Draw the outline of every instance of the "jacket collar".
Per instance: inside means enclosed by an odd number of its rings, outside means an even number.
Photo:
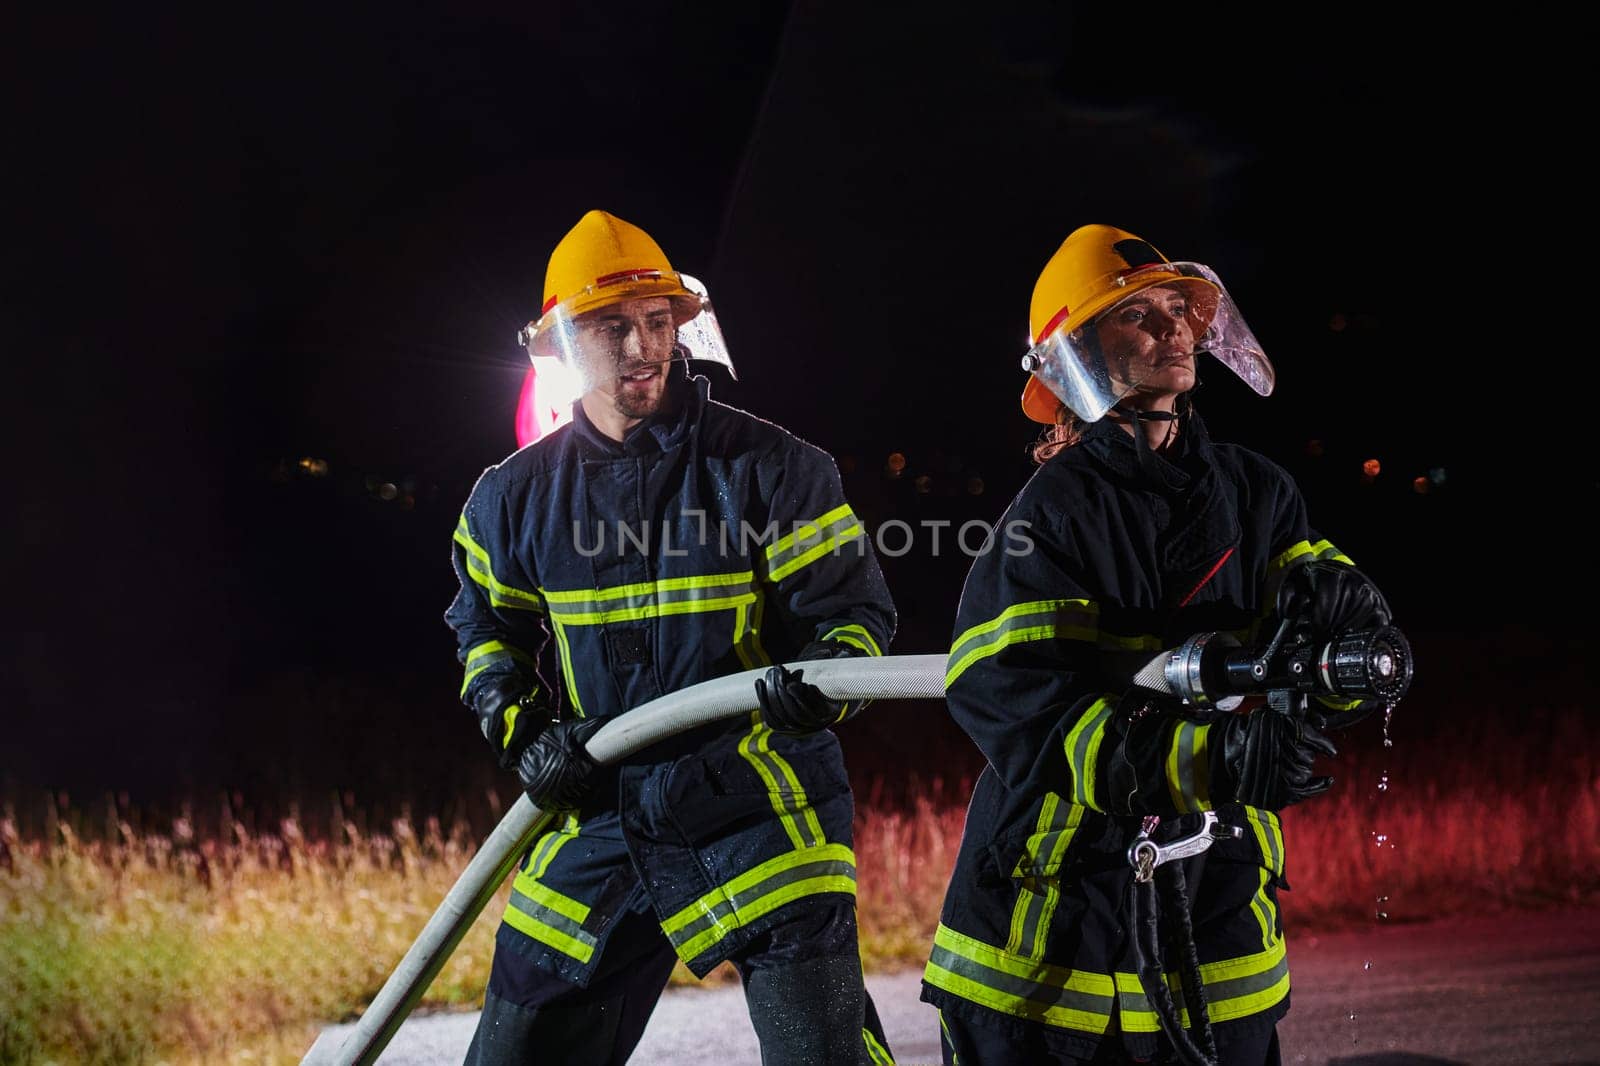
[[[1092,424],[1084,431],[1082,446],[1100,465],[1119,476],[1143,483],[1155,490],[1171,494],[1181,494],[1190,490],[1196,477],[1212,464],[1214,456],[1209,435],[1198,413],[1192,409],[1181,418],[1179,435],[1170,452],[1153,454],[1147,467],[1140,464],[1135,440],[1123,425],[1104,418]]]
[[[572,425],[580,446],[580,454],[585,458],[613,458],[636,457],[669,450],[683,443],[699,423],[709,399],[709,380],[703,376],[691,376],[675,368],[669,376],[667,388],[674,402],[670,412],[653,415],[631,428],[620,443],[599,430],[584,412],[581,401],[574,401]]]

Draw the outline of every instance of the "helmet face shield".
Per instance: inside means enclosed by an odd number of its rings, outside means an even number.
[[[610,388],[624,375],[676,361],[697,360],[718,363],[737,377],[704,285],[692,277],[674,272],[649,270],[631,273],[615,280],[606,279],[545,310],[538,320],[519,331],[518,339],[535,361],[553,357],[572,373],[582,394],[597,388]]]
[[[1022,362],[1069,409],[1086,422],[1098,421],[1110,408],[1154,374],[1171,365],[1170,355],[1155,358],[1151,349],[1140,351],[1119,343],[1118,331],[1138,330],[1146,318],[1181,319],[1194,343],[1185,345],[1193,354],[1208,351],[1263,397],[1272,391],[1275,372],[1214,271],[1197,263],[1161,263],[1125,274],[1120,283],[1128,293],[1081,325],[1069,329],[1070,320],[1037,342]]]

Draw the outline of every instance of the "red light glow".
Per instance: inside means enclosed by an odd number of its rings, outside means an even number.
[[[572,417],[572,405],[581,393],[571,371],[553,358],[535,357],[524,379],[515,419],[515,429],[518,448],[525,447],[570,421]]]

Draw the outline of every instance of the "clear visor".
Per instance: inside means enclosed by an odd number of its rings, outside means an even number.
[[[1272,392],[1275,371],[1214,271],[1198,263],[1161,263],[1128,274],[1121,283],[1133,291],[1076,329],[1058,329],[1039,341],[1024,358],[1023,367],[1036,375],[1066,406],[1086,422],[1097,421],[1122,398],[1169,369],[1190,356],[1207,351],[1264,397]]]
[[[536,364],[542,359],[554,358],[571,372],[580,395],[596,388],[614,388],[618,379],[677,361],[695,360],[720,364],[737,377],[704,284],[686,274],[649,270],[608,284],[591,286],[556,305],[518,333],[518,338]]]

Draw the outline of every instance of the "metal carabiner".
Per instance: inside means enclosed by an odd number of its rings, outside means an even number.
[[[1151,840],[1149,834],[1159,823],[1159,819],[1147,819],[1144,827],[1129,848],[1127,857],[1135,872],[1135,880],[1141,883],[1150,881],[1156,867],[1171,860],[1185,858],[1203,853],[1217,840],[1236,839],[1242,836],[1243,828],[1220,823],[1214,810],[1202,811],[1202,824],[1194,833],[1177,839],[1165,845],[1158,845]]]

